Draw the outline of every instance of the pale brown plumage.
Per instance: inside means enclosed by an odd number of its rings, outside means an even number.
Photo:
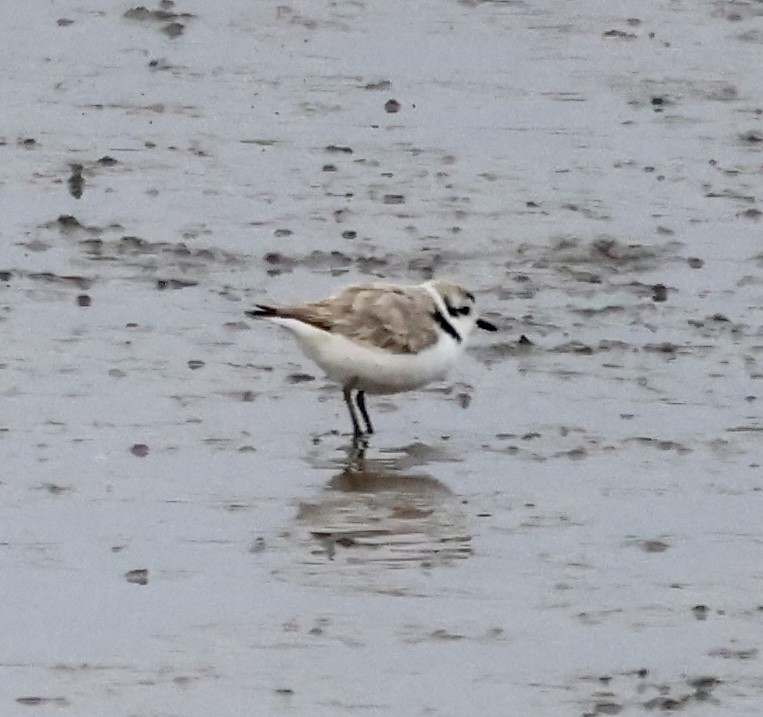
[[[259,307],[264,315],[295,319],[327,331],[343,335],[358,343],[382,349],[395,354],[414,354],[436,343],[438,337],[432,317],[437,308],[431,296],[423,289],[406,287],[405,291],[394,285],[379,283],[370,285],[348,287],[333,297],[297,306],[283,307]]]

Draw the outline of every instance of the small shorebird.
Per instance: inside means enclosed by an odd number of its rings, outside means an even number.
[[[413,287],[381,283],[349,286],[334,296],[309,303],[282,307],[260,305],[245,314],[251,317],[267,319],[283,326],[293,333],[305,355],[319,365],[330,379],[342,387],[356,440],[362,433],[351,394],[356,391],[355,401],[368,434],[374,433],[365,402],[365,394],[389,394],[413,390],[442,377],[463,352],[466,342],[475,326],[486,331],[497,331],[495,325],[477,316],[474,295],[457,284],[436,279]]]

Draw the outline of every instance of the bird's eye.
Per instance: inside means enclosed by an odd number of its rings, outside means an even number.
[[[471,307],[467,305],[468,306],[464,306],[459,309],[459,313],[465,316],[468,316],[471,312]]]

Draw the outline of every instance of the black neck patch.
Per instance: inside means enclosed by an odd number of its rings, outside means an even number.
[[[450,322],[444,316],[439,309],[435,309],[435,311],[431,314],[440,327],[458,343],[462,343],[462,338],[458,332]]]

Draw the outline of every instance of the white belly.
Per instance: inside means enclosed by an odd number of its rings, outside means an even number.
[[[356,343],[341,335],[328,333],[295,320],[278,318],[272,320],[287,328],[295,335],[305,354],[322,368],[328,377],[340,385],[374,394],[396,393],[416,389],[434,380],[442,378],[463,351],[463,346],[448,336],[442,336],[436,344],[416,354],[395,354]]]

